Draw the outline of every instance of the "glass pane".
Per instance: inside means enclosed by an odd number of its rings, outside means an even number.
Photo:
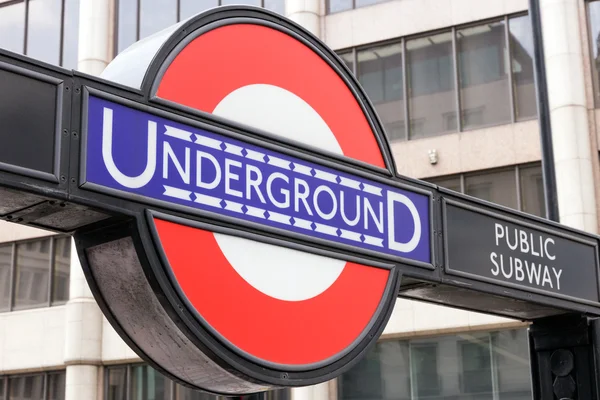
[[[388,0],[356,0],[356,4],[355,7],[357,8],[366,6],[383,2],[384,2]]]
[[[533,41],[531,24],[528,15],[509,19],[509,26],[512,57],[511,61],[513,77],[516,119],[521,120],[532,118],[537,116],[535,85],[534,79],[533,50]]]
[[[502,21],[462,29],[457,31],[457,36],[459,71],[461,93],[461,117],[464,129],[470,129],[511,122],[508,76],[507,71],[507,55],[505,29],[505,25]]]
[[[117,49],[119,53],[137,41],[137,1],[125,0],[117,0],[118,4],[118,19],[117,23],[118,27],[117,34]]]
[[[64,371],[59,373],[52,373],[48,375],[48,395],[47,400],[65,400],[65,375]]]
[[[383,390],[382,384],[381,367],[380,357],[382,352],[379,342],[365,357],[348,372],[342,375],[338,382],[340,386],[339,395],[339,399],[354,399],[381,398]]]
[[[221,5],[228,5],[237,4],[248,5],[261,6],[261,1],[259,0],[221,0]]]
[[[5,379],[4,377],[0,377],[0,400],[6,400],[5,397]]]
[[[79,4],[80,0],[65,0],[64,22],[63,45],[63,53],[62,66],[69,69],[76,69],[78,61],[78,41],[79,31],[78,33],[79,25],[78,26],[79,18]]]
[[[357,52],[358,63],[357,68],[357,74],[360,82],[370,100],[375,106],[390,141],[401,140],[405,139],[405,130],[402,67],[402,49],[400,43],[362,50]]]
[[[543,217],[545,216],[545,198],[541,166],[533,166],[535,167],[520,168],[520,179],[522,203],[522,211],[538,216]]]
[[[488,201],[516,209],[517,207],[517,196],[515,170],[511,169],[497,172],[488,172],[475,175],[466,176],[465,182],[466,190],[466,194]]]
[[[455,122],[456,116],[456,96],[454,84],[454,72],[452,50],[452,36],[451,32],[406,41],[407,54],[409,113],[411,120],[410,139],[437,135],[458,129]],[[454,124],[449,122],[454,118]]]
[[[486,338],[482,340],[464,341],[460,341],[460,348],[462,371],[462,392],[475,395],[475,398],[493,398],[493,391],[490,346],[488,339]]]
[[[353,8],[353,1],[351,0],[326,0],[328,8],[327,13],[334,13],[349,10]]]
[[[30,0],[28,14],[27,51],[27,56],[53,64],[58,65],[60,57],[60,44],[62,0]]]
[[[492,342],[493,358],[497,375],[496,378],[500,399],[523,400],[532,400],[532,395],[530,373],[530,366],[528,342],[528,338],[526,329],[501,331],[492,334]]]
[[[0,311],[8,311],[10,304],[10,298],[11,276],[12,252],[12,245],[2,245],[0,248]]]
[[[129,400],[166,400],[170,398],[169,393],[169,382],[166,378],[149,366],[142,365],[138,366],[132,367],[131,371],[130,394]]]
[[[353,73],[353,63],[354,65],[353,52],[352,51],[348,52],[338,54],[338,55],[351,72]]]
[[[70,259],[71,249],[71,240],[69,237],[63,238],[56,239],[54,243],[55,249],[54,257],[52,291],[52,302],[57,303],[66,302],[69,298]]]
[[[48,299],[48,291],[50,263],[50,239],[43,240],[17,244],[17,256],[15,274],[15,285],[14,308],[26,308],[47,305]]]
[[[281,15],[285,16],[285,0],[264,0],[264,7],[269,10],[273,11]]]
[[[109,368],[107,373],[106,396],[106,400],[126,400],[126,367],[116,367],[114,368]]]
[[[592,50],[592,71],[594,86],[594,95],[597,108],[600,104],[600,26],[600,1],[593,1],[588,3],[590,41],[590,46]],[[0,40],[0,47],[1,45],[1,39]]]
[[[24,50],[25,8],[24,2],[1,7],[0,8],[0,48],[22,54]]]
[[[447,189],[455,191],[461,193],[461,186],[460,177],[456,177],[446,177],[427,179],[427,181],[434,184]]]
[[[438,348],[437,343],[421,343],[411,346],[411,367],[413,379],[413,392],[418,398],[434,396],[439,396],[440,392],[440,378],[438,374]]]
[[[218,6],[218,0],[180,0],[180,15],[179,20],[184,20],[208,9]]]
[[[217,396],[200,391],[191,389],[177,384],[176,387],[176,391],[175,400],[216,400]]]
[[[170,26],[177,22],[177,0],[140,0],[140,40]]]
[[[44,379],[43,375],[31,375],[33,376],[15,377],[9,378],[9,399],[13,400],[43,400],[43,383]]]

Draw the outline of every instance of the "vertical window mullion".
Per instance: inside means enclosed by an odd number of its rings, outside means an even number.
[[[521,186],[521,179],[520,166],[516,164],[515,169],[516,193],[517,195],[517,207],[519,211],[523,211],[522,199]]]
[[[408,141],[410,137],[410,119],[408,103],[408,84],[407,80],[408,76],[407,70],[406,49],[406,42],[403,37],[401,41],[402,49],[402,74],[403,86],[404,108],[403,112],[405,119],[405,140]]]
[[[141,0],[135,0],[137,1],[136,20],[136,41],[139,41],[140,39],[140,35],[141,15]]]
[[[43,373],[43,384],[42,397],[44,400],[48,400],[48,373]]]
[[[51,306],[53,300],[52,296],[52,292],[54,276],[54,270],[55,266],[54,263],[56,247],[55,243],[57,242],[55,237],[50,240],[50,246],[49,251],[50,257],[49,264],[49,268],[48,291],[48,306]]]
[[[24,33],[23,54],[26,55],[27,53],[28,31],[29,29],[29,1],[31,0],[24,0],[25,4],[25,16]]]
[[[490,368],[492,384],[492,396],[493,400],[499,400],[498,372],[495,357],[493,346],[492,334],[488,332],[488,344],[490,356]]]
[[[17,250],[16,243],[12,243],[11,265],[10,272],[9,300],[9,305],[8,310],[12,312],[14,305],[14,300],[16,280],[16,272]]]
[[[455,27],[452,27],[452,41],[453,63],[455,88],[456,108],[457,132],[462,132],[462,121],[460,87],[458,53],[457,33]]]
[[[466,191],[465,176],[464,174],[460,174],[460,190],[462,194],[465,194]]]
[[[62,0],[61,5],[61,16],[60,31],[59,52],[59,65],[61,66],[63,65],[64,41],[64,36],[65,16],[66,0]]]
[[[504,19],[505,25],[505,37],[508,60],[507,59],[508,64],[507,68],[508,68],[509,89],[509,98],[511,114],[511,122],[514,123],[516,122],[516,111],[515,90],[513,73],[512,69],[512,50],[510,38],[509,18],[506,15]]]
[[[126,368],[125,387],[125,396],[126,400],[130,400],[131,398],[131,387],[130,389],[131,381],[131,365],[128,364]]]
[[[180,4],[181,0],[177,0],[176,5],[176,12],[177,18],[176,16],[177,22],[179,22],[181,21],[181,6]]]

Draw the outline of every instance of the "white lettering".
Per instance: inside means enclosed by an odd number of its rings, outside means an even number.
[[[253,188],[258,197],[262,204],[266,203],[264,196],[261,191],[259,186],[262,182],[263,177],[260,169],[254,165],[248,164],[246,167],[246,199],[251,200],[252,198],[252,190]],[[253,180],[252,173],[254,173],[255,177]]]
[[[529,253],[529,244],[527,240],[527,234],[525,231],[519,230],[520,246],[520,251],[523,253]]]
[[[360,217],[360,196],[356,194],[356,214],[355,219],[351,220],[346,216],[345,207],[345,193],[342,189],[340,192],[340,209],[342,218],[346,224],[351,225],[349,226],[354,226],[358,224]]]
[[[510,266],[509,272],[506,272],[504,268],[503,258],[502,260],[501,258],[501,270],[504,277],[508,279],[512,277],[513,271],[513,259],[511,256],[509,259],[509,263],[508,263]]]
[[[279,193],[283,194],[284,200],[283,202],[276,200],[273,195],[272,190],[273,183],[276,179],[280,179],[289,184],[289,178],[285,175],[279,172],[275,172],[268,177],[266,182],[267,190],[267,195],[270,200],[276,207],[281,208],[290,208],[290,193],[288,189],[281,189]]]
[[[216,188],[219,184],[221,180],[221,169],[217,160],[212,154],[197,150],[196,155],[197,155],[196,164],[196,186],[200,188],[208,189],[212,189]],[[215,176],[212,182],[203,182],[202,177],[202,160],[203,158],[211,162],[216,170]]]
[[[551,260],[555,260],[556,258],[556,256],[555,255],[551,255],[548,250],[548,243],[552,243],[553,246],[555,243],[553,239],[551,238],[547,238],[544,243],[544,251],[546,254],[547,258]]]
[[[530,284],[533,284],[535,279],[535,283],[538,285],[540,284],[539,279],[540,281],[540,272],[541,264],[539,264],[539,268],[535,263],[530,263],[529,264],[527,260],[524,260],[525,266]]]
[[[505,227],[506,239],[508,247],[512,250],[516,250],[518,246],[518,238],[517,229],[515,229],[515,241],[514,246],[510,243],[508,231],[508,227]]]
[[[183,167],[177,158],[173,150],[168,142],[163,142],[163,178],[168,180],[168,173],[169,159],[171,159],[172,163],[177,170],[184,183],[190,184],[190,149],[186,147],[185,150],[185,167]]]
[[[294,178],[294,208],[295,212],[299,212],[299,204],[301,200],[306,210],[310,216],[314,215],[308,204],[307,199],[310,193],[310,190],[307,182],[299,178]],[[300,192],[300,187],[301,187],[305,190]]]
[[[547,266],[544,266],[543,273],[542,287],[543,286],[545,286],[546,282],[550,285],[551,288],[553,288],[550,273]]]
[[[369,220],[369,215],[375,223],[379,232],[382,233],[384,232],[383,227],[384,220],[383,219],[383,202],[379,202],[379,219],[375,214],[374,210],[368,198],[364,198],[363,205],[364,203],[364,213],[363,211],[364,219],[364,228],[368,230]]]
[[[498,275],[500,272],[500,268],[496,260],[497,260],[498,255],[494,252],[493,251],[490,255],[490,259],[494,265],[495,265],[496,269],[492,268],[491,271],[494,276],[498,276]]]
[[[421,222],[418,211],[412,201],[406,196],[402,194],[389,191],[387,191],[387,207],[388,247],[392,250],[407,253],[413,251],[419,244],[421,236]],[[394,207],[394,203],[403,203],[408,209],[414,222],[414,230],[411,239],[405,243],[397,242],[395,239],[395,228]]]
[[[500,245],[499,244],[499,239],[503,237],[504,237],[504,230],[502,225],[497,223],[495,223],[495,232],[496,246]]]
[[[525,277],[525,276],[521,259],[516,258],[514,263],[515,269],[515,279],[519,281],[523,281]]]
[[[232,172],[231,167],[241,168],[243,166],[240,162],[225,158],[225,192],[226,194],[242,198],[243,196],[242,192],[238,190],[232,189],[230,185],[232,180],[239,181],[239,175]]]
[[[324,185],[318,186],[313,195],[313,204],[318,215],[322,218],[326,220],[332,219],[335,215],[337,211],[337,201],[334,193],[329,187]],[[332,210],[328,213],[323,212],[320,207],[318,201],[318,195],[323,192],[327,193],[331,198],[333,203]]]
[[[557,289],[560,290],[560,278],[562,274],[563,270],[561,269],[558,270],[558,273],[557,271],[553,266],[552,268],[553,272],[556,278],[557,285]]]

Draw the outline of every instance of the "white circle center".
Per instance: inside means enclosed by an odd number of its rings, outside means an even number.
[[[215,238],[225,257],[242,278],[262,293],[281,300],[294,301],[304,300],[317,296],[329,288],[337,279],[345,267],[345,261],[312,254],[232,236],[214,233]],[[289,139],[338,154],[344,154],[333,133],[318,113],[305,101],[291,92],[276,86],[264,84],[255,84],[242,87],[228,94],[216,107],[213,114]]]

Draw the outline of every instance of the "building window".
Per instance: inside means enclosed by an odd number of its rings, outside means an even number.
[[[529,18],[525,15],[515,15],[484,23],[458,27],[430,34],[404,38],[382,45],[373,45],[339,52],[340,56],[349,69],[353,71],[375,107],[390,141],[422,138],[520,121],[535,118],[537,114],[533,73],[533,44]]]
[[[285,11],[285,0],[116,0],[117,6],[117,15],[115,27],[115,49],[116,55],[137,41],[208,9],[222,5],[235,4],[241,4],[259,6],[283,15]]]
[[[25,55],[51,64],[58,65],[71,69],[77,68],[78,29],[79,13],[79,0],[23,0],[0,3],[0,48]]]
[[[65,400],[65,371],[54,371],[41,374],[14,375],[8,376],[0,376],[0,400]]]
[[[541,217],[545,217],[545,199],[541,166],[536,164],[520,165],[507,168],[481,171],[465,174],[432,178],[426,180],[439,186],[485,200]]]
[[[476,332],[420,339],[380,341],[370,353],[354,367],[338,379],[338,400],[367,400],[390,399],[405,400],[430,399],[434,400],[445,399],[465,400],[482,399],[510,399],[523,400],[532,398],[527,331],[526,329]],[[373,393],[369,388],[377,388]]]
[[[226,400],[229,398],[222,396],[218,396],[195,390],[183,386],[170,380],[146,364],[134,364],[107,367],[105,371],[105,391],[104,400]],[[237,396],[241,400],[291,400],[289,388],[264,393],[246,396]]]
[[[387,1],[389,0],[327,0],[326,3],[327,9],[327,13],[330,14],[367,6]]]
[[[20,242],[0,244],[0,311],[18,310],[64,304],[69,298],[69,289],[71,238],[58,236]]]

